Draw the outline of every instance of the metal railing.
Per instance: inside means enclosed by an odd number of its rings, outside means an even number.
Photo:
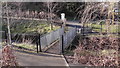
[[[41,49],[43,49],[47,47],[52,43],[58,39],[59,39],[62,34],[63,36],[64,30],[63,28],[60,28],[47,34],[42,37],[40,37]]]
[[[45,35],[42,37],[40,37],[40,45],[42,50],[45,48],[49,47],[54,41],[58,40],[63,42],[63,45],[64,49],[69,46],[69,45],[72,41],[76,35],[77,33],[77,29],[75,28],[69,28],[67,32],[65,34],[64,32],[64,28],[61,28],[55,31],[50,32],[50,33]],[[60,39],[63,34],[63,41]],[[62,45],[60,41],[59,44],[60,42],[60,47]]]
[[[64,49],[69,46],[69,45],[72,41],[76,35],[77,33],[77,29],[75,28],[70,28],[67,33],[66,32],[63,36],[63,45]]]

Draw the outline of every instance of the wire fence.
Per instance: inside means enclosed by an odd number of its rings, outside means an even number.
[[[60,28],[56,30],[51,32],[50,33],[45,35],[41,37],[40,38],[41,49],[43,49],[47,47],[52,43],[58,39],[59,39],[62,34],[63,36],[64,30],[64,28]]]
[[[64,28],[61,28],[55,31],[50,32],[50,33],[45,35],[42,37],[40,37],[41,50],[42,49],[43,49],[51,45],[51,43],[52,43],[57,40],[62,41],[61,39],[60,39],[63,34],[63,40],[64,38],[63,43],[64,50],[67,46],[68,48],[68,46],[72,41],[76,35],[77,33],[77,29],[75,28],[69,28],[67,32],[65,34],[64,32]],[[62,45],[60,41],[59,44],[60,42],[60,47]]]
[[[65,32],[64,33],[64,28],[60,28],[56,30],[44,35],[40,35],[42,36],[36,34],[32,35],[33,34],[29,35],[31,34],[11,34],[12,38],[12,42],[19,43],[23,43],[23,42],[31,44],[35,44],[37,48],[37,52],[39,50],[44,51],[44,49],[49,48],[47,47],[51,46],[52,43],[58,40],[59,41],[59,45],[60,47],[63,46],[64,48],[64,49],[69,46],[69,45],[72,41],[76,35],[77,33],[77,29],[75,28],[67,28],[69,29]],[[62,41],[61,39],[62,35],[63,36],[62,40],[63,39]]]
[[[72,41],[76,35],[77,33],[77,29],[75,28],[70,28],[67,33],[66,32],[63,36],[63,47],[64,49],[69,46],[69,45]]]

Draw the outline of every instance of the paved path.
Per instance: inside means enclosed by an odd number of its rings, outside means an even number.
[[[19,50],[15,51],[15,53],[17,60],[18,61],[20,66],[66,66],[67,64],[65,60],[62,55],[58,55],[45,53],[38,53],[40,54],[36,53],[32,53],[21,51],[17,51]]]

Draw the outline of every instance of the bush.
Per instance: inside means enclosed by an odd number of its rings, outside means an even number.
[[[9,66],[7,67],[12,66],[18,66],[18,63],[16,62],[16,58],[13,54],[13,50],[12,50],[11,46],[8,45],[6,46],[2,49],[2,66]]]
[[[74,50],[74,57],[75,57],[73,62],[76,63],[85,64],[91,66],[118,66],[118,46],[119,48],[118,43],[120,42],[120,38],[118,39],[119,38],[107,37],[92,37],[90,38],[85,38],[81,41],[80,42],[79,46]]]

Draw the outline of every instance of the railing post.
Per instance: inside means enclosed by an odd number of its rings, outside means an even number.
[[[40,35],[40,33],[38,38],[40,39],[38,39],[39,45],[39,52],[42,52],[41,45]]]
[[[38,43],[38,35],[36,35],[36,40],[34,41],[36,41],[37,53],[39,52],[38,45],[39,41]]]
[[[61,49],[62,47],[61,51],[62,49],[62,54],[64,54],[64,35],[61,36],[61,42],[62,40],[61,44],[62,42],[62,46]]]

